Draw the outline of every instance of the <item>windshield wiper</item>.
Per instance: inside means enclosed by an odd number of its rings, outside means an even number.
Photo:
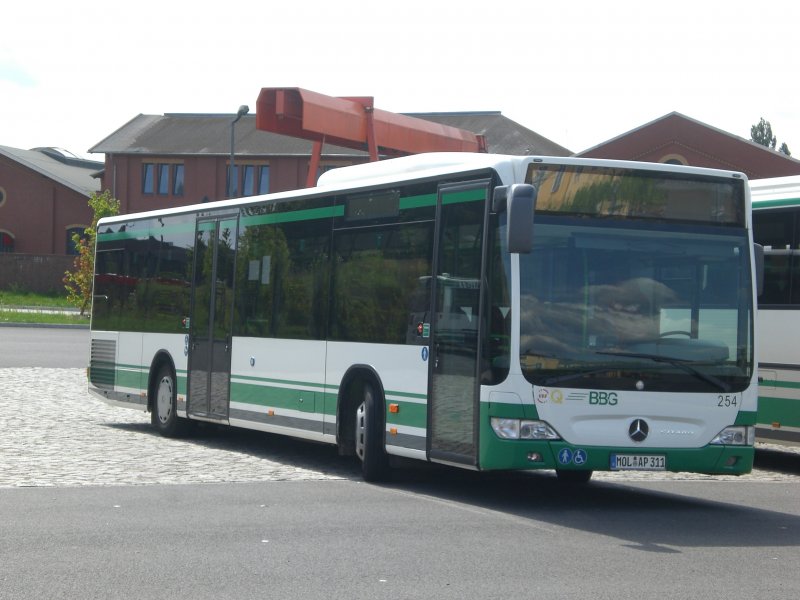
[[[667,357],[656,354],[625,352],[609,351],[598,351],[594,354],[616,356],[630,358],[640,358],[652,360],[652,361],[665,363],[683,370],[697,378],[716,387],[721,391],[725,392],[729,392],[731,388],[726,382],[712,375],[702,372],[681,359]]]
[[[581,371],[547,378],[543,381],[544,385],[551,385],[584,377],[607,372],[620,370],[620,366],[605,366],[607,367],[598,368],[587,371]]]

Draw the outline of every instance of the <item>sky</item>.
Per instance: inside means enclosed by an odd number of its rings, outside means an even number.
[[[90,149],[139,114],[192,113],[233,113],[244,103],[255,113],[257,96],[263,87],[299,87],[332,96],[373,96],[376,108],[398,112],[496,111],[572,151],[585,150],[675,111],[748,140],[751,126],[764,117],[777,137],[800,159],[800,53],[796,47],[800,1],[680,0],[669,1],[406,0],[402,2],[337,0],[200,2],[137,0],[133,2],[28,0],[3,6],[0,51],[0,145],[24,149],[52,145],[102,161]]]

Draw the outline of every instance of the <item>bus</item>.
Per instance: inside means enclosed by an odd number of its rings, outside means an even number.
[[[759,360],[759,403],[756,436],[759,441],[788,445],[800,445],[800,352],[794,344],[794,336],[800,334],[800,175],[750,181],[755,242],[764,247],[764,289],[758,298]]]
[[[594,471],[685,471],[713,474],[742,474],[752,470],[757,399],[754,320],[756,262],[750,223],[749,189],[744,174],[691,167],[606,160],[436,152],[346,167],[325,173],[315,188],[104,218],[98,221],[88,389],[109,403],[150,412],[153,427],[166,436],[179,435],[196,421],[282,434],[335,445],[343,456],[355,456],[366,481],[385,479],[403,458],[477,470],[550,470],[567,482],[587,482]]]

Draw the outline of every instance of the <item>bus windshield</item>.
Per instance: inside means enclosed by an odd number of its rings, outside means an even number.
[[[538,385],[584,388],[665,391],[729,392],[745,390],[753,371],[752,306],[748,244],[745,229],[656,223],[621,219],[612,221],[536,214],[533,252],[520,256],[521,366],[527,380]]]

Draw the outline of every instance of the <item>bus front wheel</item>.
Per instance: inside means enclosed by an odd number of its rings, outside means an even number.
[[[372,385],[366,382],[363,387],[363,400],[356,410],[355,439],[355,451],[362,464],[362,475],[366,481],[382,481],[388,476],[389,466],[388,457],[385,452],[384,445],[384,436],[383,415],[380,409],[382,402],[378,398]]]

